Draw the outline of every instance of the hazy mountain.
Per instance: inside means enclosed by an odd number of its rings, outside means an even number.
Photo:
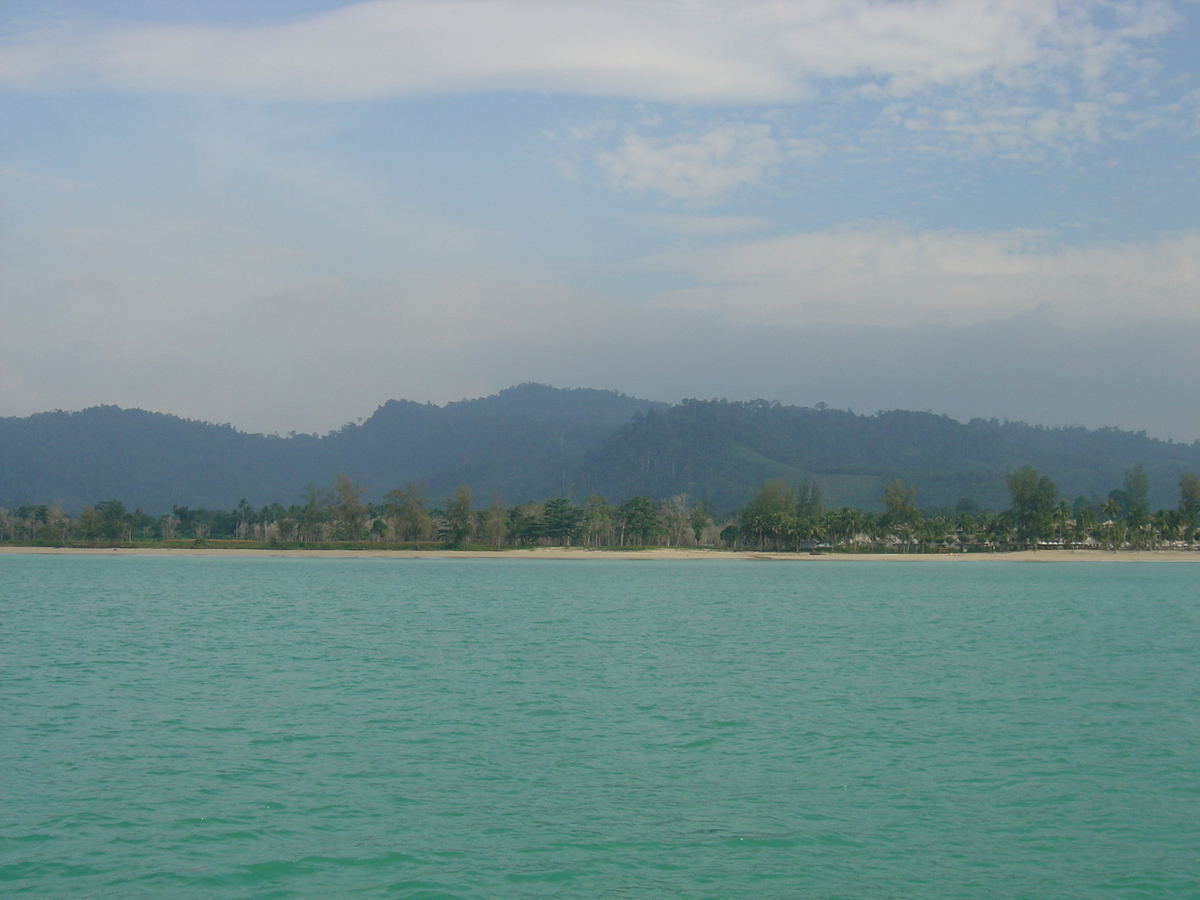
[[[776,476],[795,484],[802,478],[814,478],[821,485],[827,506],[850,505],[866,509],[879,508],[884,484],[897,477],[917,487],[919,505],[951,506],[968,496],[983,506],[1002,510],[1009,502],[1003,474],[1029,463],[1055,480],[1064,497],[1103,496],[1121,485],[1126,470],[1142,461],[1150,478],[1152,505],[1174,506],[1180,472],[1200,470],[1200,440],[1190,445],[1154,440],[1144,434],[1111,429],[1049,428],[979,418],[968,423],[929,413],[896,411],[864,416],[841,410],[782,406],[763,401],[741,402],[691,400],[663,411],[649,413],[618,429],[584,463],[579,474],[580,489],[622,498],[637,492],[659,497],[682,493],[709,498],[721,511],[739,506],[760,483]]]
[[[326,488],[340,472],[368,485],[371,500],[409,480],[425,480],[427,494],[436,501],[464,482],[484,504],[494,495],[507,504],[569,493],[576,500],[595,492],[617,502],[639,492],[658,498],[681,493],[711,500],[719,511],[734,509],[766,478],[816,478],[828,504],[878,508],[883,485],[897,476],[916,486],[920,505],[952,506],[963,496],[995,509],[1008,505],[1003,474],[1028,463],[1056,480],[1064,497],[1102,497],[1121,484],[1126,470],[1141,461],[1151,480],[1153,506],[1174,506],[1179,473],[1200,470],[1200,444],[1175,444],[1116,429],[1046,428],[986,419],[962,423],[941,415],[899,411],[863,416],[846,411],[785,406],[765,402],[687,401],[674,407],[603,390],[566,390],[526,383],[489,397],[441,405],[389,400],[367,419],[326,435],[266,436],[163,414],[109,407],[0,419],[0,506],[57,500],[71,511],[110,497],[157,514],[175,505],[231,509],[242,497],[255,505],[297,502],[307,482]]]
[[[266,436],[163,414],[110,407],[0,419],[0,505],[58,500],[70,511],[112,496],[156,514],[176,505],[230,508],[243,497],[255,505],[297,502],[307,482],[326,487],[339,472],[368,483],[372,499],[408,480],[424,479],[430,496],[437,499],[466,482],[484,502],[495,492],[507,503],[557,494],[590,449],[635,414],[664,408],[668,405],[629,397],[612,391],[555,388],[527,383],[489,397],[437,406],[406,401],[388,401],[368,419],[325,435]]]

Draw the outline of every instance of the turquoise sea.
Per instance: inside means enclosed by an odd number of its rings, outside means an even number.
[[[0,556],[0,896],[180,898],[1177,898],[1200,897],[1200,566],[1168,563],[693,562]]]

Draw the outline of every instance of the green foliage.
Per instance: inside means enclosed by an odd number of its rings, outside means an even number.
[[[356,483],[344,474],[339,474],[335,479],[332,491],[332,513],[340,524],[343,538],[354,541],[358,541],[365,536],[366,529],[365,522],[367,508],[361,500],[366,490],[364,485]]]
[[[772,549],[782,546],[789,538],[795,523],[796,494],[782,479],[776,478],[762,484],[739,514],[739,525],[744,536],[761,550]]]
[[[90,506],[85,506],[80,514],[77,525],[77,529],[81,536],[90,544],[94,546],[98,538],[104,533],[104,518],[96,509]]]
[[[556,544],[567,546],[571,544],[579,530],[586,514],[572,505],[568,498],[556,498],[545,502],[543,510],[543,535]]]
[[[393,528],[398,538],[403,541],[418,541],[428,537],[432,529],[432,520],[427,509],[428,502],[423,492],[423,486],[418,482],[406,482],[402,487],[388,491],[384,496],[383,514],[391,520]]]
[[[540,385],[522,385],[486,398],[439,406],[407,401],[388,401],[366,420],[324,435],[296,434],[286,437],[243,433],[227,425],[217,425],[156,413],[105,406],[73,413],[53,412],[22,418],[0,418],[0,505],[19,505],[29,496],[59,498],[67,510],[78,510],[99,496],[116,497],[160,515],[176,504],[213,509],[233,507],[243,497],[252,506],[298,496],[309,483],[328,485],[338,472],[350,472],[363,481],[382,487],[422,479],[436,496],[466,482],[481,497],[497,493],[505,503],[560,490],[564,468],[572,476],[588,451],[637,413],[667,406],[605,390],[561,390]]]
[[[1058,488],[1048,476],[1042,476],[1031,466],[1025,466],[1005,477],[1011,497],[1011,511],[1017,534],[1020,539],[1035,544],[1039,540],[1049,537],[1053,526],[1055,510],[1058,505]]]
[[[827,547],[843,551],[884,550],[919,552],[991,551],[1016,548],[1050,539],[1065,547],[1154,548],[1194,539],[1200,480],[1190,475],[1180,479],[1180,509],[1159,509],[1137,530],[1124,518],[1100,521],[1093,500],[1059,500],[1053,481],[1027,466],[1007,475],[1013,507],[999,514],[960,502],[960,511],[915,508],[915,490],[897,479],[885,490],[885,513],[878,514],[845,506],[826,511],[813,503],[815,493],[803,482],[798,492],[776,478],[763,483],[733,520],[718,524],[721,543],[730,549],[791,550]],[[61,545],[69,541],[134,545],[159,540],[174,546],[209,546],[208,541],[220,541],[224,546],[329,547],[365,539],[385,547],[401,507],[427,515],[419,488],[412,484],[388,493],[389,503],[353,510],[362,487],[345,478],[328,493],[310,485],[302,503],[285,509],[276,503],[257,510],[241,503],[231,511],[177,507],[157,520],[114,499],[84,509],[74,522],[55,506],[25,504],[10,512],[0,508],[0,539]],[[446,509],[434,511],[449,546],[464,546],[477,536],[490,546],[583,543],[590,546],[692,545],[700,540],[711,520],[704,503],[693,504],[682,494],[658,504],[639,494],[612,508],[601,495],[590,495],[579,508],[563,497],[504,510],[497,497],[481,514],[471,510],[471,491],[463,485],[446,502]],[[1120,511],[1116,499],[1104,503],[1104,516]],[[345,524],[358,519],[361,523],[356,537]],[[1123,487],[1113,494],[1128,497]]]
[[[1151,499],[1172,496],[1179,472],[1200,467],[1200,444],[1173,444],[1114,429],[1050,428],[979,419],[966,423],[928,413],[894,411],[864,417],[840,410],[782,406],[762,401],[740,402],[688,400],[672,408],[639,416],[613,434],[584,462],[575,481],[586,489],[616,497],[638,493],[661,498],[682,494],[711,497],[719,512],[741,508],[763,482],[777,477],[794,486],[804,478],[819,484],[825,504],[877,510],[883,487],[897,478],[914,487],[925,504],[951,509],[960,497],[973,497],[983,508],[1000,509],[1007,504],[1005,473],[1032,464],[1075,495],[1101,496],[1120,481],[1122,473],[1138,459],[1145,460]]]
[[[916,491],[914,487],[904,484],[900,479],[896,479],[885,488],[882,499],[885,510],[884,519],[889,526],[896,527],[913,525],[921,517],[915,503]]]
[[[692,509],[689,517],[694,537],[697,543],[700,543],[703,539],[704,532],[711,520],[709,513],[702,504],[697,504]]]
[[[586,545],[591,546],[599,546],[615,543],[616,510],[609,506],[605,497],[597,494],[591,494],[585,499],[583,508],[584,514],[584,521],[583,526]]]
[[[654,544],[661,531],[656,505],[645,495],[635,495],[618,507],[617,518],[621,526],[623,536],[628,535],[631,540],[642,546]],[[621,543],[625,543],[623,538]]]
[[[796,493],[796,517],[802,521],[814,521],[820,518],[824,511],[820,485],[816,481],[805,478],[800,483]]]
[[[1149,482],[1143,466],[1140,462],[1126,473],[1123,486],[1123,492],[1125,500],[1124,509],[1124,516],[1130,528],[1139,529],[1147,523],[1149,514]]]
[[[1198,526],[1200,518],[1200,477],[1191,473],[1185,473],[1180,477],[1179,492],[1180,497],[1179,508],[1182,523],[1187,530],[1189,539]]]
[[[508,514],[508,532],[511,540],[517,544],[530,546],[539,543],[544,536],[544,528],[545,524],[541,514],[542,510],[540,504],[528,503],[511,509]]]
[[[960,497],[974,497],[983,508],[1001,509],[1008,503],[1004,474],[1029,464],[1057,482],[1068,495],[1103,498],[1141,460],[1151,505],[1175,505],[1179,475],[1200,470],[1200,444],[1174,444],[1115,429],[1044,428],[987,419],[961,423],[940,415],[897,411],[862,417],[844,410],[803,408],[763,402],[687,401],[673,408],[604,391],[564,391],[527,384],[492,397],[440,407],[398,400],[384,404],[367,421],[321,436],[300,434],[285,438],[240,433],[231,427],[112,407],[0,420],[0,505],[25,506],[29,497],[55,497],[72,513],[102,497],[119,497],[127,506],[163,515],[174,506],[227,511],[235,505],[235,532],[246,536],[264,523],[254,507],[301,495],[306,484],[329,486],[340,471],[380,487],[423,481],[436,497],[466,483],[477,497],[496,494],[504,505],[562,493],[564,479],[585,494],[623,498],[639,494],[656,501],[680,495],[712,498],[710,513],[732,513],[768,479],[819,486],[825,506],[877,509],[884,486],[897,478],[916,489],[923,504],[949,510]],[[345,525],[333,498],[323,497],[289,527],[306,542],[326,538]],[[195,527],[222,534],[226,521],[209,517],[172,526],[177,536],[195,537]]]
[[[460,485],[448,500],[444,517],[445,522],[444,529],[449,539],[451,546],[460,546],[474,534],[474,518],[471,507],[473,498],[470,489],[465,485]]]
[[[612,394],[522,386],[492,398],[442,406],[388,403],[367,421],[325,436],[266,437],[149,413],[108,409],[0,420],[0,497],[22,494],[15,510],[0,510],[0,540],[129,544],[144,541],[257,541],[278,546],[325,546],[335,541],[432,542],[440,529],[455,547],[477,539],[489,544],[690,545],[720,533],[730,546],[786,551],[826,543],[842,549],[897,548],[918,553],[958,548],[1001,549],[1041,540],[1112,547],[1151,547],[1195,538],[1200,505],[1200,445],[1170,444],[1115,430],[1049,429],[979,419],[965,424],[932,414],[899,412],[862,416],[838,410],[692,400],[670,408]],[[113,499],[85,506],[74,521],[59,506],[26,502],[29,495]],[[410,479],[372,504],[363,484],[337,472],[374,472],[382,485]],[[460,484],[433,521],[420,475],[429,475],[434,486]],[[472,511],[470,498],[479,484],[500,484],[487,511]],[[568,476],[591,491],[579,507],[557,493]],[[149,496],[169,499],[156,519],[137,508]],[[1174,504],[1178,484],[1178,508],[1149,512],[1156,496]],[[519,497],[555,497],[505,509],[517,491]],[[1059,501],[1055,480],[1068,485],[1075,502]],[[272,498],[300,497],[286,509]],[[613,507],[604,495],[629,498]],[[213,494],[239,499],[212,503]],[[688,496],[715,497],[693,505]],[[135,485],[130,494],[111,486]]]

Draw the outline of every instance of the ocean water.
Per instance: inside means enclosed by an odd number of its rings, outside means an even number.
[[[1200,897],[1200,567],[1184,564],[545,561],[0,556],[0,896],[141,898],[1175,898]]]

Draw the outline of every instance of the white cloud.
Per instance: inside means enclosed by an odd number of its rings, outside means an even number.
[[[661,0],[657,2],[586,3],[569,0],[373,0],[286,25],[235,27],[78,22],[16,31],[0,45],[0,81],[10,93],[70,90],[237,95],[300,101],[350,101],[400,96],[504,90],[592,95],[687,103],[778,103],[806,99],[825,80],[848,84],[871,96],[907,97],[938,88],[962,89],[985,83],[1027,90],[1053,76],[1096,84],[1113,68],[1135,58],[1137,42],[1163,34],[1177,19],[1166,2],[1102,3],[1085,0],[1010,0],[1003,2],[948,0]],[[1093,8],[1117,15],[1119,25],[1105,27],[1092,17]]]
[[[757,184],[768,170],[782,162],[784,154],[779,142],[773,137],[769,126],[757,123],[738,123],[719,126],[700,134],[679,135],[669,139],[648,137],[628,132],[614,150],[599,152],[597,161],[614,187],[639,193],[656,192],[675,199],[692,200],[709,200],[740,187]]]
[[[1040,160],[1052,151],[1069,155],[1075,147],[1098,144],[1116,127],[1114,102],[1078,101],[1067,100],[1056,106],[1041,106],[993,92],[986,97],[960,98],[946,105],[894,103],[887,106],[869,139],[894,147],[907,146],[922,152],[944,153],[964,159],[994,156],[1018,160]]]
[[[1065,316],[1088,322],[1162,318],[1200,320],[1200,231],[1148,242],[1077,248],[1049,248],[1034,233],[1021,231],[987,234],[946,231],[920,231],[896,225],[882,225],[823,232],[792,234],[691,252],[675,251],[648,260],[648,267],[694,280],[696,286],[664,291],[654,301],[667,308],[718,314],[736,321],[775,326],[792,326],[816,323],[846,323],[904,326],[925,320],[956,325],[982,322],[1046,303]]]
[[[650,226],[663,231],[687,235],[723,235],[766,230],[772,225],[769,219],[751,216],[660,214],[641,217],[641,221]]]

